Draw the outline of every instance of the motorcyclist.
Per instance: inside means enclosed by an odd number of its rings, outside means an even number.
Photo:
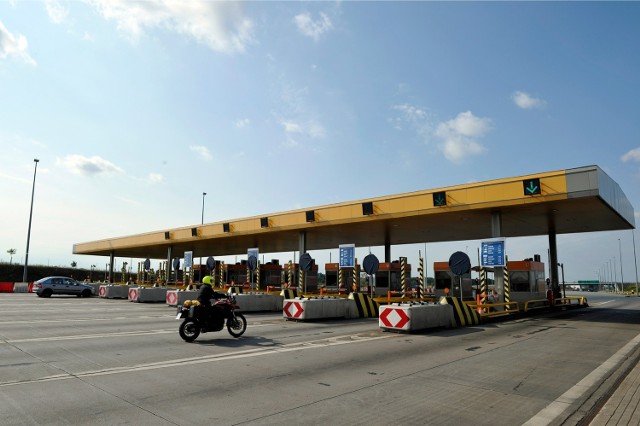
[[[209,318],[212,319],[217,311],[210,301],[226,297],[225,293],[221,293],[214,291],[211,284],[212,280],[211,276],[205,276],[202,281],[202,285],[199,292],[197,299],[200,303],[207,311]]]
[[[199,292],[197,299],[202,306],[209,307],[211,306],[211,301],[214,297],[214,291],[211,284],[211,276],[205,276],[202,281],[202,285]]]

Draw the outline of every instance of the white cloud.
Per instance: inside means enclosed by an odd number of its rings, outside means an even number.
[[[46,0],[45,3],[46,10],[50,20],[54,23],[57,24],[64,22],[68,15],[69,11],[63,6],[62,6],[58,0]]]
[[[105,19],[117,21],[117,29],[125,34],[135,43],[146,31],[159,28],[187,36],[205,45],[213,50],[226,53],[243,52],[248,44],[253,41],[253,22],[243,14],[243,2],[226,2],[198,0],[185,1],[181,0],[138,1],[121,0],[86,0],[99,11]]]
[[[419,136],[423,139],[425,143],[428,143],[432,132],[433,127],[431,115],[426,109],[418,106],[407,104],[400,104],[392,107],[392,109],[399,112],[399,116],[389,119],[389,121],[394,128],[401,131],[407,126],[416,131]]]
[[[623,162],[627,162],[631,161],[636,162],[640,162],[640,148],[636,148],[629,151],[622,156],[621,155],[621,159]]]
[[[517,91],[512,94],[512,99],[517,106],[522,109],[536,109],[544,108],[547,102],[539,98],[534,97],[528,93],[520,91]]]
[[[234,125],[238,128],[243,128],[249,125],[250,124],[250,120],[247,118],[242,118],[244,119],[239,119],[234,122]]]
[[[200,155],[202,159],[208,161],[212,160],[213,157],[208,148],[204,146],[190,146],[189,149],[194,152]]]
[[[469,111],[458,114],[454,119],[438,124],[434,134],[442,140],[441,148],[446,158],[450,161],[457,163],[469,156],[481,154],[485,149],[476,139],[487,133],[490,129],[490,120],[486,118],[480,118],[475,116]]]
[[[287,145],[292,146],[298,146],[301,139],[314,139],[323,138],[325,135],[325,131],[324,127],[315,121],[311,121],[304,123],[291,120],[280,120],[280,124],[283,126],[287,139]]]
[[[88,157],[80,155],[69,155],[61,159],[57,158],[57,164],[58,164],[64,167],[74,174],[87,175],[94,175],[104,173],[125,173],[122,169],[114,164],[98,156]]]
[[[333,28],[332,23],[327,14],[321,13],[319,19],[314,21],[309,13],[305,12],[294,17],[293,20],[301,33],[306,36],[312,38],[317,42],[321,36]]]
[[[163,181],[163,175],[158,173],[149,173],[148,178],[147,178],[149,183],[153,184],[160,183]]]
[[[27,53],[28,46],[27,38],[20,34],[16,36],[9,32],[2,22],[0,20],[0,60],[12,56],[18,57],[28,64],[32,65],[36,65],[36,61]]]

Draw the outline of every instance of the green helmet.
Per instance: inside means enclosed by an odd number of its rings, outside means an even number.
[[[212,284],[212,277],[208,275],[209,276],[205,276],[202,280],[202,283],[205,284]]]

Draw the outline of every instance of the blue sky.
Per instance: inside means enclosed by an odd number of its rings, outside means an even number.
[[[107,259],[72,255],[74,243],[201,223],[202,195],[205,191],[205,223],[396,193],[596,164],[618,182],[635,208],[640,207],[640,48],[640,3],[630,2],[210,2],[165,0],[153,2],[114,0],[62,1],[0,1],[0,200],[1,243],[0,260],[9,261],[8,249],[16,248],[15,262],[24,260],[34,163],[39,158],[29,263],[68,265],[73,259],[79,266],[104,265]],[[559,261],[564,262],[567,280],[593,279],[616,257],[618,278],[621,247],[625,281],[636,280],[631,231],[558,236]],[[509,239],[506,250],[512,260],[539,254],[547,261],[547,237]],[[426,245],[428,265],[459,250],[475,254],[480,241]],[[418,250],[425,251],[425,245],[394,246],[391,257],[407,256],[416,269]],[[312,254],[320,265],[338,255],[337,250]],[[264,254],[285,263],[293,254]],[[355,252],[360,259],[370,250],[362,247]]]

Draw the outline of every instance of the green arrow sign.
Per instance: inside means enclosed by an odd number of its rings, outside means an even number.
[[[534,179],[529,179],[523,180],[523,184],[524,194],[525,196],[536,195],[541,194],[541,190],[540,179],[538,178],[532,178]]]
[[[447,202],[446,201],[446,192],[442,191],[443,192],[437,192],[433,193],[433,205],[436,206],[446,206]]]

